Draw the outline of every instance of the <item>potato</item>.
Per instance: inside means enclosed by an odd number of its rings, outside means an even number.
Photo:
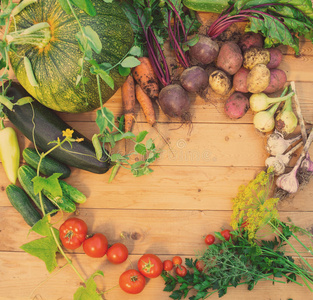
[[[238,44],[242,51],[243,52],[252,47],[255,47],[262,48],[264,43],[263,41],[263,37],[261,34],[252,32],[248,32],[243,35],[239,41],[239,43]]]
[[[233,79],[233,86],[236,92],[248,93],[247,84],[247,77],[250,71],[242,67],[234,76]]]
[[[243,58],[242,53],[238,45],[234,42],[225,42],[222,46],[220,50],[219,54],[217,58],[217,64],[216,62],[217,67],[221,69],[231,75],[235,74],[241,67],[242,66]]]
[[[269,84],[270,82],[270,71],[266,66],[265,64],[258,64],[252,68],[247,77],[247,88],[249,92],[254,93],[259,93],[265,90]]]
[[[269,48],[268,50],[270,54],[270,61],[267,65],[268,68],[271,69],[277,68],[280,64],[282,60],[283,56],[282,51],[277,48]]]
[[[196,60],[198,62],[204,65],[210,64],[212,62],[217,58],[219,50],[219,47],[217,43],[210,38],[206,36],[202,35],[199,35],[199,40],[194,46],[190,47],[189,53],[191,57],[192,58]]]
[[[249,109],[249,102],[248,98],[243,95],[242,93],[236,92],[235,91],[228,99],[225,103],[224,110],[227,116],[232,119],[238,119],[243,117]]]
[[[262,64],[267,65],[270,61],[270,54],[268,50],[260,48],[252,47],[246,51],[244,52],[243,61],[243,67],[250,70],[256,65],[258,64]]]
[[[270,82],[268,86],[263,92],[268,94],[276,92],[283,88],[285,84],[287,81],[287,77],[286,73],[282,70],[278,69],[271,69],[270,72]]]
[[[230,91],[231,87],[231,83],[230,79],[225,72],[224,72],[220,70],[215,70],[217,71],[212,72],[209,78],[209,83],[213,91],[221,95],[225,95]]]

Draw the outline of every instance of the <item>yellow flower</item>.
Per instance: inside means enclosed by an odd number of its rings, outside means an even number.
[[[63,136],[66,137],[71,138],[73,133],[74,133],[74,130],[72,130],[68,128],[64,131],[62,131]]]

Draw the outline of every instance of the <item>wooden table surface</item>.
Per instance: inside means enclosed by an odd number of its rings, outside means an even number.
[[[162,149],[161,157],[153,166],[154,173],[136,179],[128,171],[121,169],[112,183],[108,183],[109,174],[99,175],[72,168],[72,175],[66,180],[87,195],[87,202],[78,206],[75,215],[85,220],[91,233],[100,232],[106,235],[110,244],[117,242],[125,243],[129,250],[131,262],[136,266],[139,257],[146,252],[158,255],[163,259],[170,259],[175,255],[186,257],[195,257],[195,253],[205,247],[203,236],[230,227],[231,199],[236,195],[239,185],[248,183],[260,170],[264,169],[264,162],[267,156],[265,149],[265,137],[254,129],[250,110],[241,120],[230,120],[223,114],[223,101],[207,102],[199,97],[193,97],[192,114],[192,127],[171,120],[158,111],[158,129],[170,142],[172,153],[157,132],[146,123],[138,105],[134,131],[148,130],[158,147]],[[33,233],[28,234],[29,228],[7,199],[5,188],[9,183],[0,164],[0,299],[42,299],[47,300],[70,299],[80,284],[80,280],[69,266],[54,275],[49,275],[43,262],[21,250],[20,245],[39,237]],[[309,42],[301,41],[301,56],[296,58],[291,48],[283,46],[284,58],[280,68],[287,72],[288,81],[295,81],[304,116],[307,121],[313,122],[313,45]],[[313,295],[306,288],[293,284],[277,284],[273,286],[270,282],[263,282],[256,285],[254,291],[248,291],[245,286],[230,288],[224,300],[244,300],[286,299],[300,300],[313,299]],[[132,267],[128,261],[120,265],[112,265],[104,258],[96,259],[88,257],[80,249],[67,252],[75,265],[86,278],[98,269],[104,272],[104,277],[95,279],[100,289],[107,290],[117,285],[119,276],[125,270]],[[313,181],[304,190],[299,192],[293,197],[280,202],[279,208],[282,219],[291,218],[294,223],[310,230],[313,226]],[[154,300],[169,299],[169,293],[163,291],[164,281],[160,278],[148,280],[146,287],[140,295],[127,295],[117,287],[105,294],[105,299],[115,300],[126,299],[145,299]],[[62,118],[79,131],[90,138],[97,130],[95,122],[95,112],[80,114],[59,114]],[[122,112],[120,89],[105,105],[118,117]],[[17,131],[21,149],[32,144]],[[130,144],[121,143],[118,151],[130,151]],[[58,262],[60,267],[66,263],[59,255]],[[53,220],[59,221],[57,228],[62,220],[58,214]],[[219,299],[216,294],[209,299]]]

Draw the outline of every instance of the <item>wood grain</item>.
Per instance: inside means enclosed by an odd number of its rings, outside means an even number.
[[[157,132],[147,124],[138,103],[136,107],[136,123],[134,127],[135,133],[145,129],[162,150],[161,158],[152,166],[154,171],[151,175],[138,178],[131,176],[128,170],[121,168],[113,182],[108,184],[109,173],[99,175],[72,168],[72,174],[66,181],[78,188],[88,197],[87,202],[78,206],[76,215],[87,221],[90,232],[102,232],[107,236],[109,243],[122,242],[126,244],[131,254],[130,259],[135,267],[140,255],[148,252],[160,255],[161,259],[170,259],[175,255],[186,257],[195,257],[195,252],[204,249],[203,235],[229,227],[232,206],[231,200],[236,194],[240,185],[248,183],[264,166],[264,161],[267,156],[265,149],[265,136],[256,132],[252,124],[253,114],[249,111],[241,120],[231,120],[226,117],[223,108],[225,99],[215,96],[210,99],[204,99],[199,96],[191,95],[192,103],[191,111],[193,127],[181,126],[180,120],[170,119],[161,112],[155,103],[158,122],[157,127],[164,137],[168,139],[172,152]],[[80,281],[69,266],[52,277],[30,294],[42,281],[50,278],[42,261],[23,252],[20,248],[22,244],[39,237],[35,233],[28,234],[29,228],[11,205],[5,193],[5,188],[9,183],[0,163],[0,299],[22,300],[27,299],[63,300],[71,299],[75,291],[80,285]],[[288,81],[295,81],[305,120],[313,123],[313,78],[312,74],[313,56],[313,44],[302,39],[300,46],[301,57],[296,57],[292,49],[285,46],[279,47],[284,54],[283,63],[278,67],[287,72]],[[293,284],[278,284],[274,286],[269,282],[260,282],[251,293],[243,286],[228,291],[225,300],[269,300],[292,299],[296,300],[313,299],[312,294],[306,288]],[[100,289],[106,290],[117,285],[119,276],[125,270],[131,267],[130,261],[118,266],[110,265],[106,258],[94,259],[86,257],[81,248],[73,252],[67,252],[75,264],[86,278],[99,269],[104,272],[104,278],[97,277],[96,281]],[[312,231],[313,225],[313,180],[308,186],[291,197],[280,202],[278,206],[282,220],[290,218],[296,224]],[[162,278],[147,281],[147,286],[141,294],[136,296],[126,295],[118,287],[105,294],[105,299],[111,300],[124,299],[146,299],[153,300],[169,299],[169,293],[163,292],[164,284]],[[96,111],[87,113],[79,114],[57,113],[69,124],[89,138],[98,130],[95,123]],[[117,116],[122,115],[121,95],[120,90],[104,105]],[[21,150],[33,144],[17,131]],[[116,152],[132,151],[132,144],[119,143]],[[209,14],[200,13],[199,18],[208,26],[216,16],[209,18]],[[56,227],[69,215],[65,214],[62,219],[59,214],[52,220],[57,222]],[[59,266],[65,265],[64,259],[58,256]],[[238,31],[243,31],[243,24],[237,24]],[[213,295],[210,299],[217,300],[219,296]],[[303,238],[304,243],[310,244],[308,240]],[[11,126],[10,122],[6,121],[6,126]],[[10,72],[11,79],[15,76]]]

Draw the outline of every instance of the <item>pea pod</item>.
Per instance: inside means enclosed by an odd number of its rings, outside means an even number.
[[[3,167],[8,178],[11,183],[15,184],[20,161],[20,150],[18,142],[16,133],[13,128],[9,127],[5,128],[2,119],[0,125],[0,159],[2,163]]]

